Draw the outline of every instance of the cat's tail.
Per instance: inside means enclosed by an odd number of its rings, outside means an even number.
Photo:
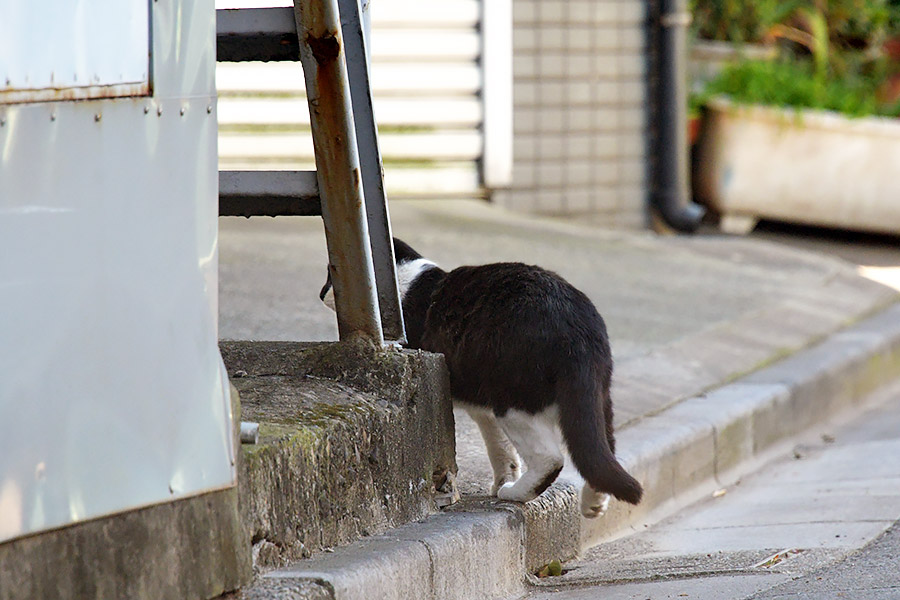
[[[600,380],[591,373],[584,373],[579,376],[566,378],[558,383],[559,421],[562,433],[575,467],[594,491],[610,494],[620,500],[634,504],[639,504],[643,491],[641,485],[618,462],[610,445],[612,434],[612,423],[607,424],[604,412],[604,403],[610,406],[609,415],[611,419],[611,409],[608,385],[603,385]]]

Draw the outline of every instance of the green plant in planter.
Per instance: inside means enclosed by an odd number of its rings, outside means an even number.
[[[810,108],[835,111],[850,116],[880,115],[889,116],[900,116],[900,102],[889,104],[879,103],[877,99],[882,78],[857,75],[840,78],[821,78],[811,61],[794,61],[781,60],[773,62],[763,61],[745,61],[726,67],[718,77],[708,83],[703,92],[692,98],[691,103],[695,106],[703,106],[712,96],[725,95],[737,103],[771,105],[783,107]]]
[[[897,70],[897,65],[890,62],[883,51],[885,42],[898,31],[895,27],[900,25],[900,0],[892,1],[835,0],[831,1],[801,1],[790,3],[789,15],[770,26],[764,38],[772,42],[781,41],[780,59],[772,62],[745,61],[726,67],[720,75],[708,83],[702,93],[691,100],[693,105],[702,105],[711,95],[726,94],[736,102],[832,110],[853,116],[874,114],[896,116],[900,113],[900,103],[882,98],[881,89]]]

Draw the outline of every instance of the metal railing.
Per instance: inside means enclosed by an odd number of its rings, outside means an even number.
[[[317,171],[220,171],[220,215],[238,216],[321,215],[324,223],[340,339],[363,337],[378,343],[401,342],[405,339],[386,196],[384,190],[376,124],[373,115],[363,11],[359,0],[295,0],[293,8],[217,10],[217,48],[219,61],[280,60],[300,61],[304,71]]]

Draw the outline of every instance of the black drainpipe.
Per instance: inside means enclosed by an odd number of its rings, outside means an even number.
[[[650,62],[651,150],[651,206],[667,225],[680,232],[691,233],[697,229],[705,213],[705,209],[689,200],[689,177],[687,127],[687,97],[686,64],[687,31],[690,21],[686,0],[659,0],[651,3],[649,46],[652,54]]]

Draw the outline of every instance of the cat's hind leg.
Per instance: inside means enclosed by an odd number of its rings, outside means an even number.
[[[478,426],[485,443],[488,456],[493,470],[494,478],[491,490],[491,495],[496,496],[499,488],[505,484],[514,482],[519,478],[520,470],[519,459],[515,449],[507,436],[498,424],[492,411],[481,407],[462,405],[467,413]]]
[[[500,499],[525,502],[535,498],[550,486],[563,468],[564,457],[560,448],[558,432],[555,425],[557,420],[547,411],[533,415],[519,410],[510,410],[501,417],[497,417],[497,421],[506,433],[527,466],[527,471],[515,482],[502,485],[497,494]]]
[[[581,491],[580,500],[580,509],[582,514],[587,518],[595,518],[602,515],[608,510],[611,495],[593,490],[588,483],[584,483]]]

